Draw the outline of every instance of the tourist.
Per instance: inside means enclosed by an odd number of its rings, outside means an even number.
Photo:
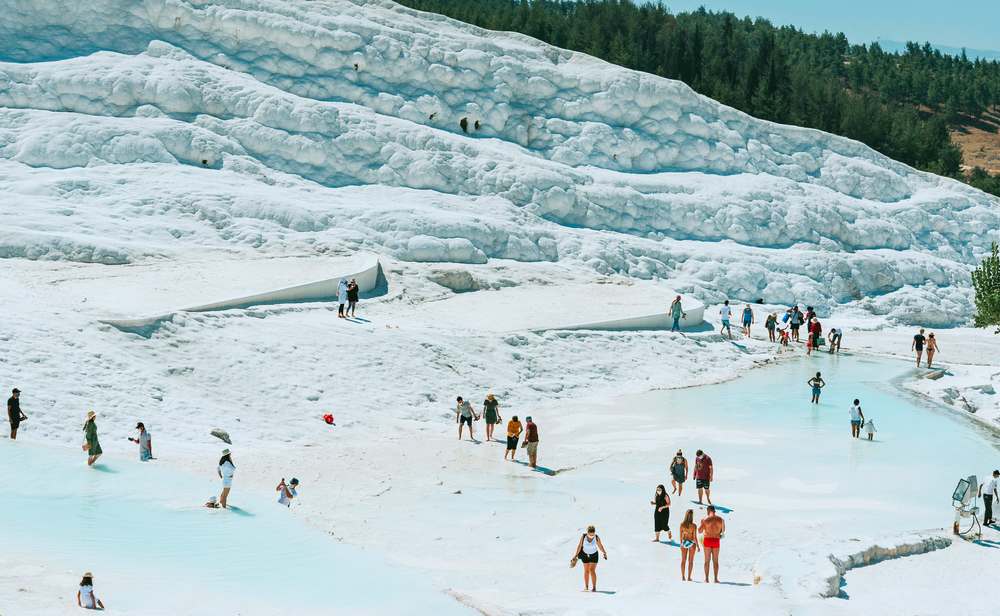
[[[699,533],[704,532],[705,563],[704,567],[705,571],[705,582],[709,583],[709,570],[710,562],[713,566],[714,572],[714,582],[718,584],[719,558],[720,540],[724,537],[725,527],[725,523],[723,519],[716,515],[716,510],[713,505],[707,508],[707,517],[702,520],[698,529]]]
[[[822,332],[822,327],[817,317],[812,317],[809,323],[809,339],[807,343],[807,355],[811,355],[811,350],[818,349],[820,336]]]
[[[754,314],[751,308],[750,304],[746,304],[746,305],[742,313],[742,320],[745,337],[750,337],[751,333],[750,332],[751,326],[754,322]]]
[[[88,609],[105,609],[102,602],[94,596],[93,587],[93,574],[89,572],[85,572],[79,586],[78,595],[78,606]]]
[[[781,345],[785,347],[789,346],[790,338],[788,326],[785,326],[779,330],[778,335],[779,333],[780,341]]]
[[[874,428],[873,419],[870,418],[865,422],[864,427],[867,433],[869,441],[873,440],[873,434],[878,431]]]
[[[679,528],[680,536],[679,536],[682,558],[681,563],[682,581],[692,581],[691,575],[695,553],[700,550],[697,539],[697,527],[693,521],[693,517],[694,513],[692,509],[688,509]],[[686,578],[685,575],[685,563],[687,565]]]
[[[864,421],[864,416],[858,399],[854,399],[854,405],[850,407],[850,413],[852,432],[852,436],[857,438],[860,434],[861,426]]]
[[[359,287],[356,283],[355,279],[352,278],[347,289],[347,295],[348,305],[345,311],[345,317],[349,311],[351,319],[352,317],[353,319],[356,306],[358,302]]]
[[[469,424],[470,440],[474,440],[472,428],[473,417],[478,421],[479,417],[474,412],[469,402],[463,400],[462,396],[457,396],[457,415],[456,422],[459,423],[459,441],[462,438],[463,424]]]
[[[483,415],[486,423],[486,435],[487,441],[493,441],[494,425],[501,423],[502,419],[498,411],[498,402],[493,394],[488,394],[484,403]]]
[[[729,339],[732,340],[731,330],[730,325],[731,309],[729,305],[729,300],[725,300],[724,305],[720,310],[721,319],[720,336],[725,329],[728,331]]]
[[[522,425],[515,414],[508,423],[507,430],[507,448],[505,452],[505,461],[507,458],[507,454],[509,451],[511,461],[513,461],[517,448],[519,437],[522,431]]]
[[[682,451],[678,450],[677,455],[673,458],[671,466],[672,484],[672,493],[676,493],[680,497],[682,492],[683,484],[686,480],[688,475],[688,464],[686,460],[683,456]]]
[[[828,354],[832,354],[836,351],[839,354],[840,347],[842,339],[842,329],[835,328],[831,328],[828,336],[829,348]]]
[[[924,335],[924,329],[920,329],[918,334],[914,336],[914,338],[911,344],[911,351],[916,351],[917,360],[916,364],[919,369],[923,350],[924,343],[926,339]]]
[[[814,308],[811,306],[807,306],[806,311],[803,322],[809,324],[812,320],[816,315]]]
[[[777,316],[775,312],[772,312],[767,318],[765,323],[765,327],[768,332],[770,342],[776,342],[776,337],[775,332],[777,325]]]
[[[659,542],[660,533],[665,530],[668,534],[668,542],[672,541],[672,535],[669,528],[670,500],[669,496],[665,492],[665,488],[662,484],[657,487],[654,499],[650,504],[654,505],[654,527],[655,537],[653,542]]]
[[[821,388],[825,386],[825,382],[821,377],[821,373],[817,371],[816,375],[806,383],[812,387],[812,397],[811,402],[818,404],[821,392]]]
[[[227,508],[227,498],[231,488],[235,469],[231,456],[231,452],[228,448],[223,450],[217,469],[219,475],[222,480],[222,485],[223,489],[219,501],[222,508]]]
[[[998,478],[1000,478],[1000,470],[994,470],[991,476],[979,486],[979,496],[983,498],[984,506],[984,513],[983,524],[988,525],[997,523],[993,515],[992,505],[995,499],[1000,503],[1000,494],[998,494]]]
[[[538,440],[539,442],[537,425],[533,422],[531,416],[526,416],[525,444],[529,460],[529,467],[536,468]]]
[[[7,404],[8,417],[11,428],[10,435],[10,440],[16,440],[17,432],[20,422],[27,418],[20,407],[20,402],[19,398],[20,390],[15,387],[12,391],[12,396],[8,399]]]
[[[681,296],[677,295],[670,307],[670,314],[673,320],[673,323],[670,331],[681,331],[680,326],[680,319],[686,317],[686,315],[683,311],[681,303]]]
[[[345,277],[341,277],[338,287],[338,318],[346,318],[345,309],[345,305],[347,301],[348,285]]]
[[[928,336],[926,342],[927,346],[926,353],[927,357],[926,364],[927,368],[931,368],[931,366],[934,354],[939,350],[937,344],[935,337],[935,335],[932,331]]]
[[[132,442],[139,444],[140,461],[145,461],[154,459],[151,454],[151,435],[145,428],[143,422],[138,422],[135,428],[139,430],[139,435],[136,439],[129,437],[128,440]]]
[[[290,507],[291,502],[297,495],[296,489],[300,481],[293,477],[289,484],[285,483],[283,478],[275,490],[279,492],[278,503]]]
[[[582,535],[572,563],[575,564],[577,558],[584,564],[585,589],[596,593],[596,568],[598,561],[598,549],[602,552],[605,560],[607,560],[607,554],[602,545],[599,537],[597,536],[595,527],[592,525],[587,527],[587,533]]]
[[[700,449],[696,451],[696,459],[694,473],[694,477],[696,481],[696,487],[698,491],[698,504],[702,504],[703,492],[708,504],[711,505],[710,494],[710,484],[714,477],[714,470],[711,458]]]
[[[214,495],[212,495],[204,506],[208,508],[219,508],[219,505],[217,501],[217,497]]]
[[[799,342],[799,330],[800,326],[803,322],[802,314],[798,310],[797,306],[793,306],[790,319],[789,320],[789,325],[791,332],[792,341]]]
[[[88,411],[87,419],[83,427],[86,442],[83,446],[84,451],[88,453],[88,466],[92,466],[103,452],[101,448],[98,440],[96,424],[96,414],[92,411]]]

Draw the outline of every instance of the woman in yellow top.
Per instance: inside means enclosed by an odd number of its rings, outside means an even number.
[[[522,424],[518,420],[518,418],[515,414],[508,423],[507,430],[507,449],[505,453],[505,461],[507,458],[507,453],[510,453],[510,458],[513,462],[516,451],[520,435],[522,431]]]

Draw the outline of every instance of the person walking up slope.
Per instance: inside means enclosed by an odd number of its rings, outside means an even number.
[[[474,412],[469,402],[463,400],[462,396],[457,397],[456,423],[459,423],[459,441],[462,438],[463,424],[469,424],[470,440],[474,440],[472,429],[473,417],[478,421],[478,417]]]
[[[585,590],[590,590],[596,593],[596,568],[598,561],[598,549],[602,552],[605,560],[607,560],[607,553],[601,543],[600,539],[596,534],[596,528],[592,525],[587,527],[587,533],[582,536],[579,543],[574,557],[570,563],[573,567],[578,559],[584,563]]]
[[[660,543],[660,533],[665,530],[668,534],[668,542],[672,541],[672,535],[669,527],[670,499],[665,491],[665,487],[661,484],[657,488],[653,501],[650,504],[654,506],[654,527],[655,537],[653,542]]]
[[[676,493],[680,497],[682,493],[683,484],[687,478],[689,469],[687,461],[683,456],[682,451],[678,450],[677,454],[673,459],[671,464],[672,488],[672,493]]]
[[[696,487],[698,491],[698,504],[702,504],[703,493],[709,505],[711,505],[710,494],[710,484],[714,477],[714,470],[711,458],[705,454],[702,450],[697,450],[694,474],[696,481]]]
[[[751,308],[750,304],[747,303],[742,313],[742,320],[745,337],[750,337],[751,333],[751,325],[755,322],[753,310]]]
[[[487,441],[492,441],[494,429],[495,425],[501,423],[502,419],[498,410],[499,403],[493,394],[489,394],[484,401],[483,414],[486,425],[486,437]]]

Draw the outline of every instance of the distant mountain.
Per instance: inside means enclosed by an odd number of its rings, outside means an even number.
[[[978,57],[985,60],[1000,60],[1000,51],[965,48],[967,56],[971,61]],[[890,53],[906,51],[906,42],[883,40],[877,41],[883,50]],[[955,56],[960,56],[963,48],[958,48],[940,45],[931,44],[931,47],[939,51],[943,54]]]

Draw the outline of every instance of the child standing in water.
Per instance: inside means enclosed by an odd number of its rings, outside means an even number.
[[[873,440],[873,433],[877,431],[874,427],[873,421],[870,417],[864,425],[864,427],[868,435],[868,440]]]
[[[817,371],[816,375],[807,382],[812,388],[812,396],[811,403],[818,403],[821,390],[825,385],[825,383],[821,377],[821,373]]]

